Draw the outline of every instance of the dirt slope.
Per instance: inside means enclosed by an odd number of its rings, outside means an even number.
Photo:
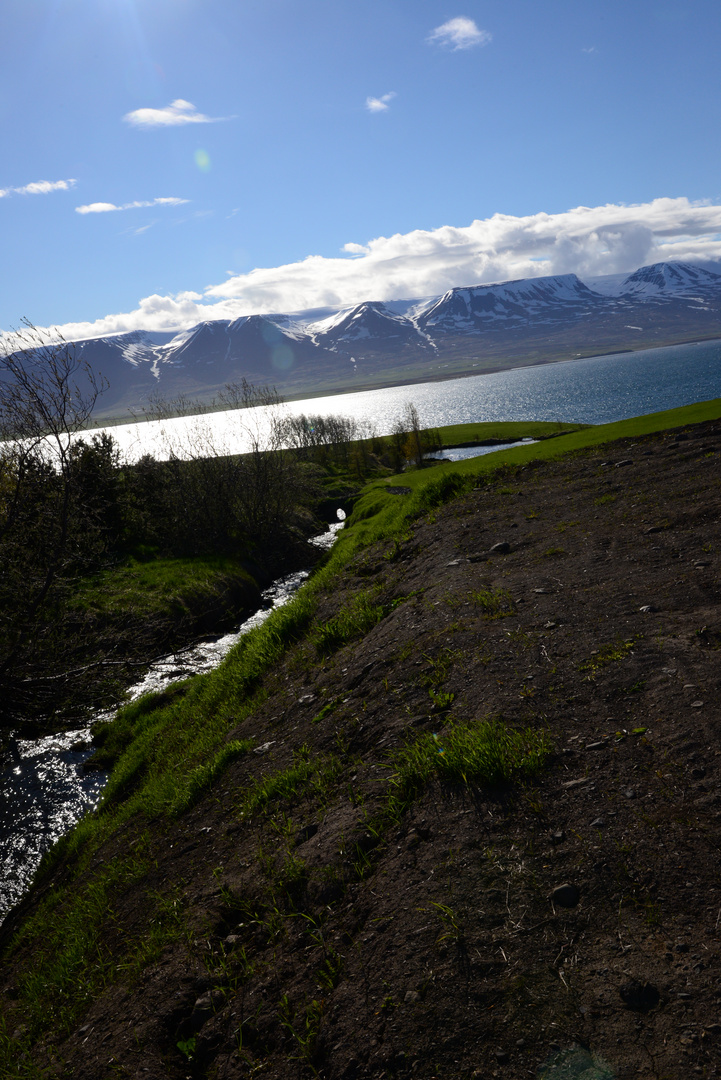
[[[144,834],[149,870],[113,902],[103,942],[108,956],[121,957],[159,925],[171,930],[149,965],[121,969],[66,1033],[56,1032],[35,1044],[30,1060],[54,1077],[218,1078],[318,1076],[332,1080],[480,1077],[687,1078],[721,1073],[720,695],[721,424],[714,423],[577,457],[513,470],[420,521],[398,545],[363,553],[322,602],[321,622],[361,590],[388,613],[363,637],[320,660],[312,642],[296,647],[268,684],[269,697],[232,737],[254,737],[257,749],[233,764],[199,805],[175,822],[134,823],[105,855],[109,859]],[[389,754],[425,732],[436,732],[440,751],[448,723],[487,716],[549,734],[555,751],[537,777],[488,790],[430,784],[398,822],[377,828],[390,786]],[[11,1027],[22,1038],[22,1019],[11,1006],[26,958],[7,955],[2,978]],[[285,777],[265,803],[249,809],[244,793],[260,773]]]

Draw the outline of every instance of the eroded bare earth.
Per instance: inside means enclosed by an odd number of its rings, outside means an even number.
[[[714,424],[510,472],[418,522],[401,544],[368,551],[345,572],[319,614],[326,621],[360,589],[393,608],[365,637],[320,660],[311,642],[294,649],[272,679],[268,700],[233,736],[253,736],[259,749],[234,763],[200,805],[175,822],[134,823],[121,840],[127,846],[147,827],[153,866],[109,911],[104,946],[119,957],[158,919],[182,928],[149,968],[110,984],[66,1036],[49,1037],[32,1055],[52,1075],[88,1080],[104,1077],[286,1077],[317,1074],[330,1080],[370,1077],[685,1077],[718,1075],[721,1062],[721,909],[720,512],[721,424]],[[368,828],[387,804],[390,753],[425,731],[443,737],[447,723],[489,714],[517,728],[547,729],[556,751],[537,778],[491,790],[430,785],[398,823],[376,836]],[[262,808],[242,817],[243,792],[253,779],[306,762],[302,780]]]

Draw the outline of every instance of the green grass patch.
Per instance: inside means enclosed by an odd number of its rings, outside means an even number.
[[[483,617],[490,620],[504,618],[516,614],[516,609],[511,595],[507,590],[499,588],[495,590],[489,589],[483,589],[470,592],[469,597],[470,602],[481,609]]]
[[[465,785],[491,785],[509,781],[518,777],[536,775],[550,752],[550,742],[545,732],[511,729],[496,718],[479,721],[449,723],[440,734],[424,733],[391,758],[393,773],[390,779],[389,808],[393,817],[399,816],[432,780]]]
[[[215,755],[211,761],[196,768],[188,778],[184,792],[177,798],[172,808],[172,814],[179,815],[195,804],[225,770],[230,763],[238,758],[247,754],[253,748],[253,741],[249,739],[230,741]]]
[[[383,604],[377,601],[378,590],[370,590],[358,593],[349,602],[343,606],[335,617],[317,627],[313,636],[314,643],[319,656],[329,656],[348,642],[362,637],[388,614],[395,604]]]
[[[236,558],[215,556],[192,557],[194,558],[155,559],[148,561],[129,560],[126,564],[100,572],[80,581],[77,593],[71,603],[71,610],[87,612],[97,616],[105,616],[129,613],[146,616],[154,614],[176,614],[179,609],[185,609],[190,598],[196,601],[206,597],[212,601],[229,586],[241,585],[257,591],[257,584]]]
[[[335,755],[312,757],[308,747],[304,746],[294,753],[292,764],[285,769],[272,772],[260,777],[243,793],[239,806],[240,816],[247,818],[267,809],[276,802],[296,802],[303,798],[316,799],[325,804],[337,779],[341,776],[345,766]]]
[[[477,422],[445,426],[435,429],[439,432],[443,447],[451,447],[467,444],[477,443],[481,445],[493,441],[510,441],[527,438],[538,439],[545,439],[585,428],[589,425],[571,423],[536,421],[492,421],[490,422]]]
[[[586,660],[579,664],[578,671],[583,672],[588,672],[591,679],[602,669],[614,663],[620,662],[631,653],[638,638],[623,641],[618,641],[603,647]]]
[[[141,839],[131,855],[112,859],[99,868],[86,867],[90,872],[80,888],[68,890],[64,897],[54,895],[21,930],[20,939],[32,938],[36,942],[33,966],[18,979],[18,995],[24,1002],[25,1039],[30,1039],[49,1027],[59,1036],[71,1029],[78,1016],[103,988],[117,977],[117,965],[103,941],[102,926],[111,915],[113,895],[144,875],[149,865],[144,855],[145,844]],[[9,1075],[8,1066],[15,1061],[15,1053],[19,1049],[0,1040],[0,1074]]]

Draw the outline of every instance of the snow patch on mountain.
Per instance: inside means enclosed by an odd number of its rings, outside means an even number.
[[[718,289],[721,285],[721,275],[690,264],[681,262],[667,263],[662,262],[643,267],[636,271],[625,279],[620,288],[620,295],[642,296],[648,298],[674,295],[693,299],[697,299],[695,292],[709,288]]]
[[[568,274],[451,289],[419,315],[417,324],[427,332],[441,331],[462,333],[475,332],[483,325],[518,323],[553,320],[559,317],[583,314],[587,308],[602,300],[599,294],[594,293],[574,274]]]

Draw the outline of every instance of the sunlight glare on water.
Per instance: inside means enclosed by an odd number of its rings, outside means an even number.
[[[489,421],[560,421],[601,424],[721,396],[721,343],[715,341],[513,369],[491,374],[289,402],[285,407],[289,414],[344,415],[371,427],[378,435],[389,434],[408,402],[416,405],[423,427]],[[242,426],[263,424],[263,409],[242,412],[232,411],[120,426],[108,429],[131,461],[148,452],[164,457],[169,439],[179,449],[205,437],[230,454],[250,449]]]

